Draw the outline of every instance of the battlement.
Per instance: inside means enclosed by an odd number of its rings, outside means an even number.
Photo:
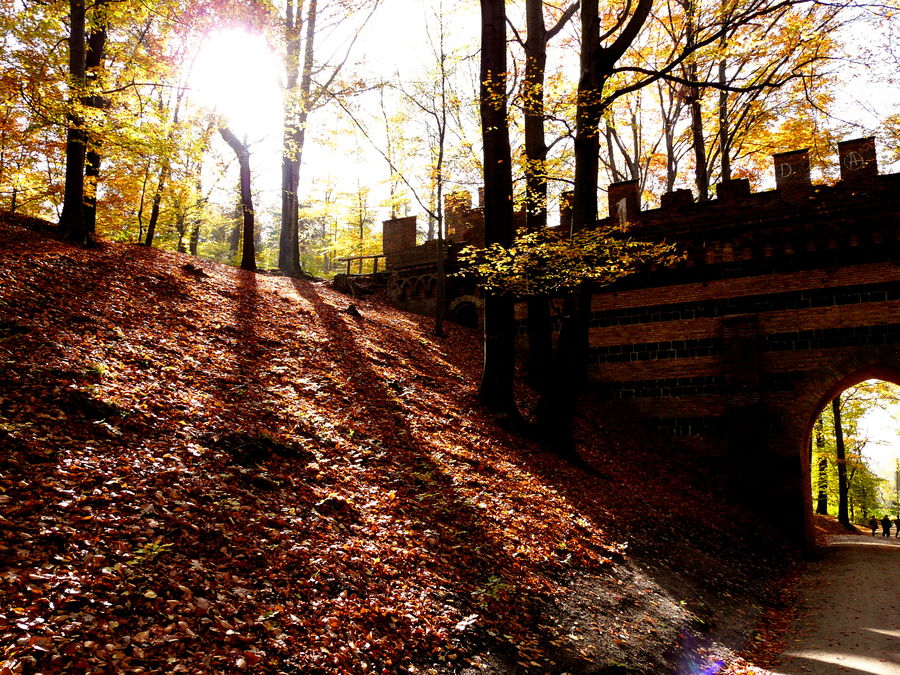
[[[833,185],[816,185],[811,181],[809,151],[803,149],[772,155],[776,189],[753,193],[747,179],[731,179],[715,186],[716,199],[697,203],[690,189],[679,189],[661,196],[659,208],[642,209],[638,182],[632,180],[608,186],[609,216],[599,222],[628,222],[634,237],[678,242],[686,254],[684,264],[690,266],[718,260],[726,261],[845,245],[856,246],[863,240],[881,241],[887,234],[884,229],[896,213],[896,196],[900,191],[900,174],[879,175],[874,136],[838,143],[841,180]],[[445,213],[448,243],[480,245],[484,244],[483,192],[479,191],[479,204],[472,207],[472,195],[466,190],[445,195]],[[415,218],[384,222],[385,251],[390,269],[432,264],[436,254],[435,245],[408,246],[415,238]],[[560,224],[567,227],[571,222],[571,192],[560,197]],[[524,211],[516,212],[516,228],[524,228]],[[845,222],[853,222],[849,228],[840,228]]]
[[[900,174],[878,175],[875,140],[871,137],[842,142],[838,145],[841,174],[841,180],[833,186],[812,184],[810,173],[809,151],[804,149],[773,155],[773,165],[776,182],[775,190],[752,193],[747,179],[732,179],[716,185],[716,199],[696,203],[690,190],[682,189],[662,195],[660,208],[644,210],[640,209],[639,188],[636,180],[609,185],[608,196],[610,218],[630,223],[635,236],[654,238],[665,237],[673,240],[692,239],[714,234],[718,237],[774,227],[796,226],[812,220],[821,225],[823,216],[831,217],[852,210],[856,215],[861,209],[878,210],[884,201],[892,201],[900,184]]]

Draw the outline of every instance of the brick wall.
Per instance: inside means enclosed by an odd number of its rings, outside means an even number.
[[[663,199],[663,208],[635,213],[635,200],[627,195],[628,183],[616,186],[617,218],[625,209],[635,237],[676,241],[687,257],[673,268],[649,270],[595,294],[592,305],[590,344],[590,379],[600,395],[619,408],[641,416],[683,446],[738,467],[757,491],[808,533],[809,494],[807,445],[810,427],[821,407],[845,386],[874,375],[900,380],[900,174],[878,175],[872,139],[841,144],[843,180],[834,186],[811,186],[805,152],[788,153],[774,157],[778,189],[751,195],[746,185],[735,181],[720,187],[718,200],[698,205],[677,194]]]

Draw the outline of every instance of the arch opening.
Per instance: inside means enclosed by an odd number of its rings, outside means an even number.
[[[900,373],[892,369],[868,369],[837,381],[819,402],[808,433],[808,473],[812,512],[833,519],[846,526],[859,525],[868,528],[873,515],[879,523],[886,514],[892,522],[900,517]],[[893,524],[889,535],[896,536],[897,525]]]
[[[464,327],[478,330],[480,321],[478,308],[472,302],[462,302],[455,307],[452,311],[451,320],[456,323]]]

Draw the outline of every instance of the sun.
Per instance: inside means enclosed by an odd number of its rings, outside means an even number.
[[[278,57],[267,44],[263,36],[238,28],[209,33],[204,37],[190,71],[189,79],[193,100],[199,105],[225,117],[236,134],[245,135],[253,141],[281,135],[281,89],[279,83],[281,67]]]

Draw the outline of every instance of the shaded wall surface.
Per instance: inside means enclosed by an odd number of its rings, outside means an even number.
[[[730,465],[742,478],[740,489],[784,519],[790,529],[809,535],[810,498],[808,441],[811,425],[824,404],[846,386],[871,376],[897,380],[900,364],[900,174],[877,175],[872,138],[841,144],[842,180],[834,186],[811,186],[805,151],[775,156],[778,189],[752,195],[745,180],[720,184],[717,199],[701,205],[678,193],[663,200],[663,209],[627,213],[634,237],[675,241],[685,253],[685,260],[673,268],[650,270],[594,295],[592,307],[590,377],[601,396],[644,418],[685,447]],[[635,185],[622,183],[609,191],[618,206]]]

